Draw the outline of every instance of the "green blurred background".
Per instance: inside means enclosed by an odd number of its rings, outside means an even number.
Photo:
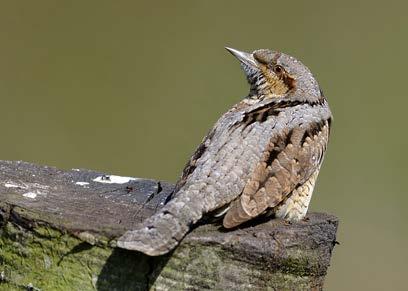
[[[336,247],[326,283],[326,290],[406,290],[408,256],[407,201],[407,166],[406,108],[408,104],[406,73],[408,44],[407,2],[381,1],[117,1],[49,1],[2,1],[0,5],[0,97],[1,103],[0,130],[2,138],[0,149],[2,159],[30,161],[65,168],[89,168],[116,174],[155,178],[175,181],[189,156],[218,117],[247,93],[248,88],[237,61],[224,50],[224,45],[245,50],[268,48],[284,51],[299,58],[313,71],[328,98],[335,117],[329,149],[312,202],[312,211],[326,211],[337,215],[341,221],[338,236],[341,245]]]

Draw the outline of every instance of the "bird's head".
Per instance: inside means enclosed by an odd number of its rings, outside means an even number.
[[[257,99],[279,98],[286,97],[293,99],[307,99],[311,100],[321,98],[321,92],[318,84],[308,68],[299,61],[292,57],[283,53],[278,52],[267,49],[262,49],[249,53],[230,48],[225,48],[239,60],[250,85],[250,92],[248,98]]]

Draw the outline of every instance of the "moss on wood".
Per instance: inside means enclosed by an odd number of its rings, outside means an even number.
[[[2,173],[0,180],[0,290],[204,290],[208,289],[229,290],[259,290],[322,289],[334,244],[338,221],[334,216],[323,214],[310,214],[308,220],[290,225],[278,220],[267,221],[226,232],[216,224],[201,225],[192,231],[173,253],[159,257],[149,257],[143,254],[115,248],[115,238],[156,210],[171,192],[172,186],[166,183],[140,179],[121,185],[101,185],[91,181],[101,174],[90,171],[66,171],[24,163],[0,161]],[[34,199],[23,196],[29,191],[40,194]],[[90,182],[88,187],[79,187],[74,181]]]

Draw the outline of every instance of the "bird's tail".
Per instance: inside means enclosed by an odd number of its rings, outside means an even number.
[[[126,249],[139,251],[151,256],[156,256],[164,254],[175,248],[187,233],[192,225],[198,221],[202,216],[202,211],[198,204],[183,196],[184,193],[178,193],[179,195],[173,199],[155,214],[144,221],[135,229],[127,232],[117,240],[117,246]]]

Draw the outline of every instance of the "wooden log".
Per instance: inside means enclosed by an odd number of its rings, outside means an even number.
[[[200,225],[187,235],[178,248],[170,254],[158,257],[149,257],[143,254],[115,248],[115,239],[161,207],[173,189],[173,184],[147,179],[120,177],[87,170],[72,169],[68,171],[22,162],[0,161],[0,289],[19,290],[23,287],[32,290],[202,290],[209,289],[252,290],[321,289],[330,261],[331,254],[336,241],[337,217],[321,213],[310,213],[305,221],[289,224],[279,220],[262,221],[231,231],[226,231],[218,224]]]

